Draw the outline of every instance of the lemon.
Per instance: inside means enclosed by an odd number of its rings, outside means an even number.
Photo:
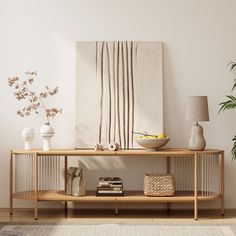
[[[164,139],[168,136],[166,134],[162,133],[158,135],[158,138],[160,139]]]

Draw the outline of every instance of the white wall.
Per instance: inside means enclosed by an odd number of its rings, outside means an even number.
[[[54,147],[73,147],[74,141],[74,110],[75,61],[75,42],[81,40],[156,40],[164,42],[164,124],[166,133],[171,137],[170,147],[186,147],[190,130],[191,124],[184,120],[184,109],[185,95],[208,95],[210,110],[210,122],[204,124],[206,138],[208,147],[226,149],[226,208],[236,208],[236,190],[233,186],[233,182],[236,177],[236,162],[231,162],[230,151],[232,144],[231,140],[236,132],[235,119],[235,112],[230,112],[218,115],[219,103],[230,90],[233,80],[232,74],[228,72],[227,63],[236,59],[235,51],[236,47],[236,17],[235,13],[236,1],[232,0],[127,0],[30,0],[0,0],[0,108],[1,112],[0,137],[0,207],[8,207],[8,153],[11,148],[22,148],[21,129],[29,125],[38,130],[44,121],[43,116],[34,116],[23,119],[15,115],[16,110],[20,105],[14,98],[7,84],[7,77],[20,74],[29,69],[37,70],[39,74],[38,87],[46,83],[51,86],[58,85],[61,91],[54,99],[55,103],[63,109],[63,114],[52,122],[56,132],[54,140]],[[41,146],[41,140],[37,132],[35,146]]]

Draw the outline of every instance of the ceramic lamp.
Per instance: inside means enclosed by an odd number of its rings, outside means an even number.
[[[24,148],[25,150],[29,150],[32,149],[32,142],[34,138],[35,135],[34,130],[34,129],[30,127],[27,127],[23,129],[22,134],[22,138],[24,139],[25,143]]]
[[[186,117],[185,117],[187,121],[194,121],[195,123],[192,128],[190,137],[189,142],[189,148],[192,150],[204,150],[206,145],[206,143],[202,126],[197,123],[200,121],[209,121],[209,117],[208,104],[207,96],[189,96],[187,98],[186,113]]]

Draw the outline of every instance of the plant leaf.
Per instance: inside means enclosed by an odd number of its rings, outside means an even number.
[[[221,102],[219,105],[221,106],[219,112],[220,113],[222,111],[234,109],[236,109],[236,97],[228,95],[227,98],[231,99],[224,102]]]
[[[236,102],[236,97],[232,95],[228,95],[225,97],[228,97],[231,101]]]
[[[236,87],[236,79],[234,79],[234,83],[232,88],[231,91],[232,93]]]
[[[236,68],[236,63],[235,62],[231,62],[228,64],[230,67],[230,71],[234,71]]]
[[[233,136],[235,137],[231,140],[234,141],[232,151],[231,149],[232,160],[236,160],[236,136]]]

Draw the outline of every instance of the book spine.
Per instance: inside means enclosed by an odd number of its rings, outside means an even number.
[[[99,181],[122,181],[121,178],[117,177],[101,177],[100,176]]]
[[[124,192],[122,191],[117,191],[113,190],[115,191],[105,190],[98,190],[97,193],[108,193],[106,194],[113,193],[118,193],[122,194]]]
[[[97,193],[96,196],[124,196],[124,193]]]
[[[97,187],[97,190],[102,191],[100,190],[109,191],[122,191],[123,188],[117,187],[119,188],[115,187],[110,187],[112,188],[108,187]]]
[[[101,185],[112,184],[122,184],[122,181],[99,181],[100,186]]]
[[[123,184],[118,184],[120,185],[116,184],[99,184],[96,186],[101,187],[123,187]]]

